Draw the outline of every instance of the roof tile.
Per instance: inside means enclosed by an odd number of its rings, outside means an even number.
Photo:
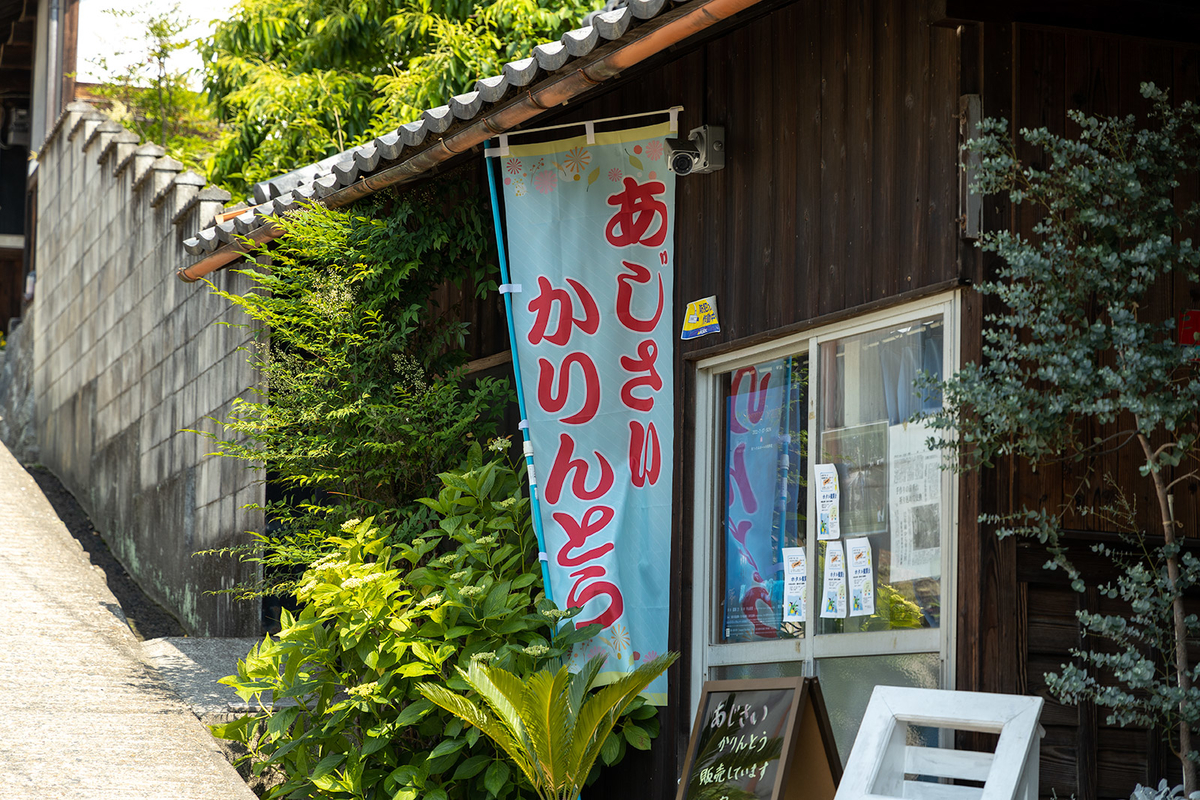
[[[454,116],[448,104],[427,110],[422,114],[422,118],[425,122],[428,130],[434,133],[441,133],[448,129],[454,120]]]
[[[507,63],[504,67],[504,75],[511,85],[521,87],[532,83],[536,77],[539,69],[537,59],[532,56]]]
[[[587,26],[580,29],[566,32],[560,40],[571,57],[581,57],[590,53],[595,47],[599,40],[599,31],[593,26]]]
[[[570,55],[562,41],[544,43],[536,46],[533,52],[539,66],[547,72],[552,72],[562,67],[570,56]]]
[[[476,116],[482,107],[484,101],[482,95],[477,90],[452,97],[450,101],[449,106],[454,116],[459,119],[468,120]]]
[[[506,75],[503,74],[478,80],[475,85],[475,91],[482,97],[485,102],[494,103],[500,100],[506,92],[509,86],[509,81]]]

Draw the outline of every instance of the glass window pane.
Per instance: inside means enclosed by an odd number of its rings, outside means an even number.
[[[756,679],[804,677],[804,661],[780,661],[751,664],[714,666],[710,670],[710,679],[715,680]]]
[[[820,634],[932,627],[940,625],[941,539],[945,508],[940,454],[926,449],[927,428],[907,422],[915,412],[940,408],[940,397],[928,398],[915,384],[922,371],[942,375],[944,337],[941,316],[822,343],[820,350],[819,464],[835,464],[838,481],[840,538],[816,546]],[[841,554],[842,564],[833,563],[827,577],[825,567],[827,553]]]
[[[722,560],[718,642],[747,642],[804,636],[800,602],[791,602],[785,610],[783,547],[801,547],[805,528],[807,413],[807,355],[778,358],[723,375],[722,474]]]
[[[872,692],[875,686],[882,685],[922,688],[940,688],[941,661],[936,653],[818,659],[816,670],[843,766],[848,758]],[[909,727],[909,745],[938,746],[938,731],[934,728]]]

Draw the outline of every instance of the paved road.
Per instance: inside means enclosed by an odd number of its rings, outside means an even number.
[[[94,569],[33,481],[0,444],[0,799],[50,798],[80,800],[185,800],[189,798],[250,800],[255,797],[221,755],[207,731],[162,680],[140,658],[140,648],[99,570]]]

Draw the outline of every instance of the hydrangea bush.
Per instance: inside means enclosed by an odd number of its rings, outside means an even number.
[[[348,521],[328,543],[333,551],[305,570],[295,593],[302,607],[294,614],[284,612],[281,632],[257,645],[239,665],[238,674],[224,679],[243,699],[259,701],[262,711],[214,728],[215,735],[251,746],[256,771],[279,768],[286,780],[269,790],[268,798],[385,798],[439,800],[514,798],[528,794],[507,762],[478,731],[424,698],[416,689],[421,682],[437,682],[459,691],[469,689],[455,670],[482,662],[522,675],[558,665],[573,644],[593,634],[592,628],[577,630],[568,622],[578,611],[561,611],[544,597],[528,499],[522,493],[522,473],[497,461],[483,463],[483,450],[475,444],[464,469],[443,473],[440,495],[423,501],[438,518],[438,527],[405,544],[372,519]],[[615,764],[629,745],[645,748],[659,729],[655,709],[637,700],[605,743],[602,761]]]

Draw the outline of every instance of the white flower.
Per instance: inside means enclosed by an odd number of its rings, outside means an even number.
[[[349,589],[364,585],[383,579],[386,575],[383,573],[373,573],[364,576],[352,577],[342,582],[342,589]]]
[[[484,593],[485,590],[481,587],[475,586],[465,586],[460,589],[460,593],[465,597],[469,598],[478,596]]]
[[[484,661],[489,661],[493,660],[497,657],[495,652],[486,651],[484,652],[480,652],[472,655],[471,660],[475,662]]]
[[[546,645],[532,645],[523,648],[523,652],[528,655],[536,657],[544,655],[550,650]]]
[[[476,539],[475,544],[485,546],[495,544],[497,541],[497,537],[494,535],[488,535]]]
[[[422,607],[435,606],[441,604],[443,600],[443,596],[440,593],[431,595],[422,600],[418,605],[418,607]]]

